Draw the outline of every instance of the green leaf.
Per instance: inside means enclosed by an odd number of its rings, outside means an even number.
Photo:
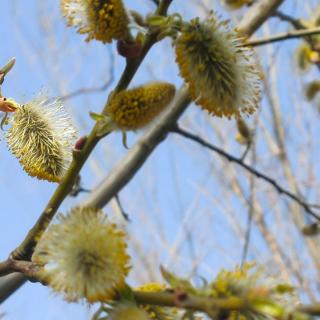
[[[93,112],[90,112],[89,114],[92,119],[96,121],[101,121],[106,120],[104,119],[108,116],[105,115]]]

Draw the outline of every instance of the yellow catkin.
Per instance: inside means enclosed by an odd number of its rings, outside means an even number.
[[[242,7],[251,3],[253,1],[251,0],[223,0],[222,3],[228,8],[232,10],[238,9]]]
[[[252,114],[256,109],[260,100],[261,92],[261,73],[252,48],[244,46],[235,30],[230,29],[226,21],[219,21],[213,14],[206,20],[200,23],[199,19],[194,19],[183,27],[181,33],[177,38],[175,42],[176,60],[180,70],[180,74],[188,85],[190,94],[193,100],[204,109],[213,115],[221,117],[225,116],[229,118],[232,116],[239,117],[243,114]]]
[[[124,130],[136,130],[145,127],[151,122],[168,106],[175,94],[175,86],[169,83],[160,82],[148,84],[131,90],[122,91],[114,96],[111,100],[106,111],[112,120],[117,129]]]
[[[38,98],[23,105],[16,104],[15,112],[9,122],[11,126],[8,130],[6,134],[7,143],[10,150],[17,158],[27,173],[32,176],[53,182],[59,182],[63,177],[72,160],[72,148],[76,138],[76,130],[73,126],[70,117],[66,112],[62,104],[58,101],[49,102],[46,98],[39,96]]]
[[[117,291],[123,288],[126,276],[129,270],[129,257],[126,251],[127,246],[124,233],[108,220],[106,215],[101,210],[87,207],[72,208],[69,214],[65,216],[61,215],[58,216],[58,223],[51,225],[39,242],[36,247],[32,257],[32,261],[42,266],[40,275],[48,284],[53,290],[62,294],[67,301],[77,301],[85,298],[90,304],[99,301],[106,301],[113,298]]]
[[[245,144],[247,145],[251,143],[252,141],[252,132],[244,120],[240,118],[238,118],[237,121],[237,127],[238,131],[236,136],[236,140],[241,144]]]
[[[320,82],[318,79],[317,81],[313,81],[309,83],[306,87],[305,93],[306,97],[309,101],[312,101],[315,97],[320,91]]]
[[[61,8],[62,14],[66,17],[68,25],[76,27],[80,34],[87,34],[86,42],[95,39],[101,41],[104,43],[109,43],[113,40],[127,39],[129,36],[129,19],[122,1],[120,0],[61,0]]]

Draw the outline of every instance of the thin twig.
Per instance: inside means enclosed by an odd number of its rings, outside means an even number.
[[[301,29],[305,29],[305,27],[302,22],[298,19],[291,17],[291,16],[284,13],[278,10],[274,12],[273,16],[278,18],[283,21],[289,22],[294,28],[298,30]]]
[[[184,137],[194,141],[207,148],[217,153],[222,156],[229,161],[236,163],[245,169],[252,174],[261,179],[267,182],[273,186],[279,194],[283,194],[290,198],[304,208],[307,213],[312,216],[317,220],[320,221],[320,216],[315,213],[310,207],[307,203],[302,200],[296,195],[280,186],[276,181],[272,179],[268,176],[260,172],[248,165],[242,162],[241,158],[238,158],[211,144],[198,136],[180,128],[176,127],[177,128],[173,128],[172,132],[176,133]]]
[[[116,194],[115,197],[116,202],[121,213],[121,214],[126,221],[129,222],[130,220],[128,213],[125,211],[119,197],[119,194]]]
[[[241,263],[241,268],[245,264],[247,257],[249,249],[250,239],[251,235],[252,223],[254,211],[255,193],[255,176],[251,174],[250,179],[250,190],[249,207],[247,219],[247,223],[245,236],[242,254]],[[252,146],[251,150],[252,152],[252,158],[251,165],[255,168],[257,157],[255,144],[254,140],[251,144]],[[243,160],[241,157],[241,161],[243,162]]]
[[[320,34],[320,27],[315,27],[317,28],[311,28],[303,30],[295,30],[264,38],[248,41],[247,44],[253,46],[259,46],[276,42],[292,39],[296,38],[305,37],[317,34]]]

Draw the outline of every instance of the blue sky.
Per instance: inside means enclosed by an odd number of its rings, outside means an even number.
[[[244,226],[246,214],[240,199],[232,194],[227,199],[220,189],[220,182],[211,177],[224,174],[216,165],[222,166],[220,159],[214,158],[208,162],[208,154],[200,148],[175,136],[171,136],[153,154],[144,167],[120,194],[126,209],[132,216],[132,222],[128,228],[132,235],[140,240],[142,249],[154,256],[155,261],[170,266],[173,270],[188,272],[192,269],[192,255],[196,252],[203,252],[201,274],[207,275],[214,273],[222,267],[230,267],[241,261],[241,243],[223,215],[224,201],[229,202],[237,209],[236,215]],[[66,28],[65,23],[59,14],[58,2],[54,0],[42,1],[2,0],[0,37],[2,46],[0,64],[4,64],[10,57],[16,57],[16,65],[6,80],[2,88],[4,94],[22,102],[32,99],[40,90],[47,89],[53,97],[63,95],[83,87],[98,87],[110,78],[110,53],[114,52],[114,45],[107,47],[95,42],[85,43],[84,38],[76,33],[74,29]],[[29,177],[24,172],[17,161],[6,148],[5,140],[1,137],[0,146],[1,172],[0,176],[1,214],[1,232],[0,259],[5,259],[10,251],[18,245],[37,218],[55,189],[55,185]],[[86,305],[68,304],[41,285],[27,283],[0,307],[0,313],[4,311],[8,320],[22,319],[26,320],[77,319],[87,319],[90,312]],[[167,40],[157,46],[148,56],[133,81],[134,86],[150,80],[164,80],[181,85],[170,42]],[[121,144],[121,136],[115,133],[99,146],[84,169],[82,176],[86,188],[93,188],[126,153]],[[232,132],[225,147],[239,155],[242,151],[241,147],[235,144],[233,139],[234,127],[228,120],[208,120],[208,116],[192,105],[181,121],[185,126],[202,134],[215,143],[220,143],[219,138],[211,129],[218,124],[224,133]],[[92,126],[88,111],[100,111],[114,82],[107,91],[81,96],[65,102],[81,134],[87,133]],[[282,75],[290,74],[292,67],[291,57],[298,42],[293,40],[284,47],[274,46],[279,49],[277,58],[284,62],[280,68]],[[180,10],[188,19],[197,14],[195,7],[182,0],[175,0],[171,10]],[[150,12],[154,7],[150,0],[126,1],[128,6],[144,13]],[[291,101],[287,94],[287,81],[284,75],[278,83],[281,101],[287,111]],[[115,57],[114,66],[115,81],[119,76],[125,64],[121,57]],[[268,251],[259,234],[253,233],[253,243],[261,252]],[[67,198],[61,208],[62,213],[83,199],[84,194],[76,199]],[[273,20],[271,32],[283,31],[288,27]],[[296,15],[300,8],[292,3],[282,8]],[[196,242],[191,245],[186,239],[186,231],[189,227]],[[129,134],[129,145],[133,144],[142,133]],[[133,270],[132,283],[138,283],[139,270]],[[169,256],[168,250],[176,247],[179,258]],[[263,156],[267,151],[261,143],[258,150]],[[262,205],[268,212],[273,210],[263,200]],[[115,212],[113,204],[105,209],[109,212]],[[319,126],[312,126],[315,135],[319,133]],[[214,194],[215,199],[205,195],[208,190]],[[159,235],[154,235],[152,229],[158,227]],[[243,183],[244,190],[248,189],[247,178]],[[264,117],[270,116],[268,112],[261,109]],[[136,249],[133,245],[130,249],[134,256]],[[317,151],[313,151],[313,159],[319,155]],[[271,62],[264,57],[263,65]],[[219,203],[214,202],[219,197],[224,200]],[[249,258],[258,257],[251,252]],[[297,145],[302,142],[296,137]],[[209,247],[203,249],[203,242]],[[272,225],[275,219],[269,218]],[[317,195],[311,191],[311,197]],[[226,170],[232,170],[227,165]]]

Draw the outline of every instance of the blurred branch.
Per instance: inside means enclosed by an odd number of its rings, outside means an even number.
[[[312,216],[320,222],[320,217],[312,210],[308,204],[302,200],[296,195],[285,189],[279,185],[276,181],[272,179],[268,176],[258,171],[250,166],[246,164],[239,158],[233,156],[229,154],[223,150],[207,142],[201,138],[196,135],[186,131],[178,127],[176,127],[171,131],[178,134],[188,139],[192,140],[209,149],[217,153],[227,159],[228,161],[236,163],[257,177],[267,182],[273,186],[279,194],[283,194],[290,198],[304,208],[307,213]]]
[[[274,17],[278,17],[280,20],[288,22],[296,29],[305,29],[305,27],[300,20],[292,17],[278,10],[276,11],[275,11],[273,15]]]
[[[248,41],[248,45],[255,46],[259,46],[272,43],[286,40],[291,39],[309,36],[313,35],[318,34],[320,33],[320,27],[315,27],[317,28],[311,28],[303,30],[290,31],[285,33],[283,33],[269,37],[265,38]]]

